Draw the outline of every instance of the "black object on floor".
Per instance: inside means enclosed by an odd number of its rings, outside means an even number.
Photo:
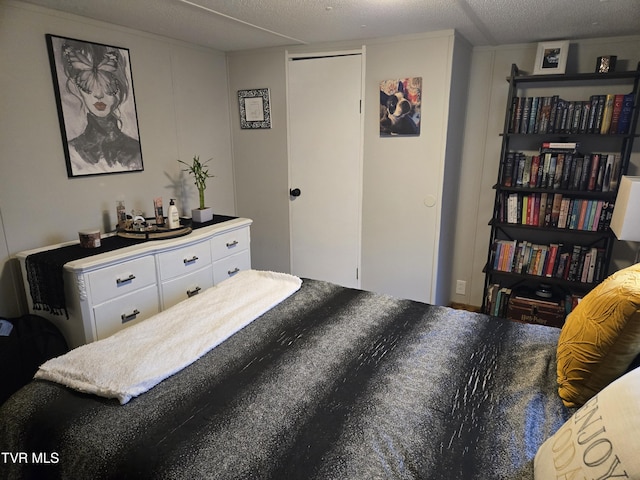
[[[26,315],[18,318],[8,319],[0,318],[0,405],[16,391],[31,381],[39,366],[46,361],[70,351],[63,336],[56,326],[44,318],[36,315]]]

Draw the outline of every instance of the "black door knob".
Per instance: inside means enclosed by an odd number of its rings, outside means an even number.
[[[293,188],[295,189],[290,189],[290,195],[293,197],[297,197],[301,195],[301,190],[298,188]]]

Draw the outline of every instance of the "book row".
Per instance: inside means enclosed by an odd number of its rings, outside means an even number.
[[[615,94],[593,95],[587,100],[569,101],[562,99],[558,96],[514,97],[511,106],[508,133],[535,134],[557,133],[572,134],[627,134],[630,126],[634,102],[633,92],[628,94]]]
[[[544,151],[537,155],[527,155],[522,152],[507,152],[501,176],[501,185],[507,187],[538,188],[607,192],[617,190],[621,172],[621,154],[603,154],[599,153],[583,154],[571,152]]]
[[[584,199],[567,197],[557,193],[534,193],[530,194],[514,193],[504,193],[498,198],[499,204],[496,220],[501,223],[574,230],[601,232],[607,231],[613,214],[614,202],[595,199]]]
[[[486,303],[487,309],[486,311],[488,314],[504,318],[509,318],[508,314],[509,302],[513,294],[513,290],[507,287],[503,287],[498,284],[492,284],[488,286],[486,296],[487,294]]]
[[[519,300],[520,298],[517,290],[497,284],[490,284],[487,289],[486,298],[487,312],[492,315],[510,319],[509,308],[512,299]],[[532,305],[536,305],[538,311],[546,306],[549,307],[560,307],[565,315],[571,312],[577,305],[584,295],[584,293],[567,293],[561,298],[557,298],[548,301],[533,299],[525,296],[524,300]]]
[[[561,243],[554,243],[549,245],[535,244],[527,241],[509,240],[495,240],[493,247],[493,270],[497,271],[535,276],[561,279],[589,284],[602,282],[605,274],[604,269],[606,252],[604,248],[590,247],[578,245],[565,245]]]

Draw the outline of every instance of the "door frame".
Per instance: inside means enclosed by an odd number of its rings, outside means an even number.
[[[307,59],[355,55],[361,55],[361,74],[360,131],[359,145],[357,199],[357,243],[356,262],[357,266],[356,281],[356,288],[361,288],[362,280],[362,227],[363,205],[363,175],[365,114],[366,81],[366,45],[360,48],[353,49],[306,53],[292,53],[285,49],[285,56],[286,72],[285,77],[287,132],[287,153],[288,175],[287,183],[288,187],[287,193],[289,217],[289,247],[290,253],[289,257],[290,271],[293,266],[293,254],[292,203],[288,194],[289,189],[293,188],[291,182],[292,173],[291,160],[291,136],[289,112],[289,64],[296,59]]]

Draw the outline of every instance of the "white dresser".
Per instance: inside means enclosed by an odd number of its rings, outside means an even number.
[[[252,220],[238,218],[196,229],[184,236],[165,240],[152,240],[65,263],[63,273],[66,305],[68,314],[57,315],[34,308],[26,271],[26,258],[32,254],[65,246],[76,242],[72,242],[21,252],[16,255],[20,262],[30,312],[49,319],[61,330],[71,348],[104,338],[127,326],[137,323],[230,277],[239,271],[251,268],[250,245],[250,227]]]

